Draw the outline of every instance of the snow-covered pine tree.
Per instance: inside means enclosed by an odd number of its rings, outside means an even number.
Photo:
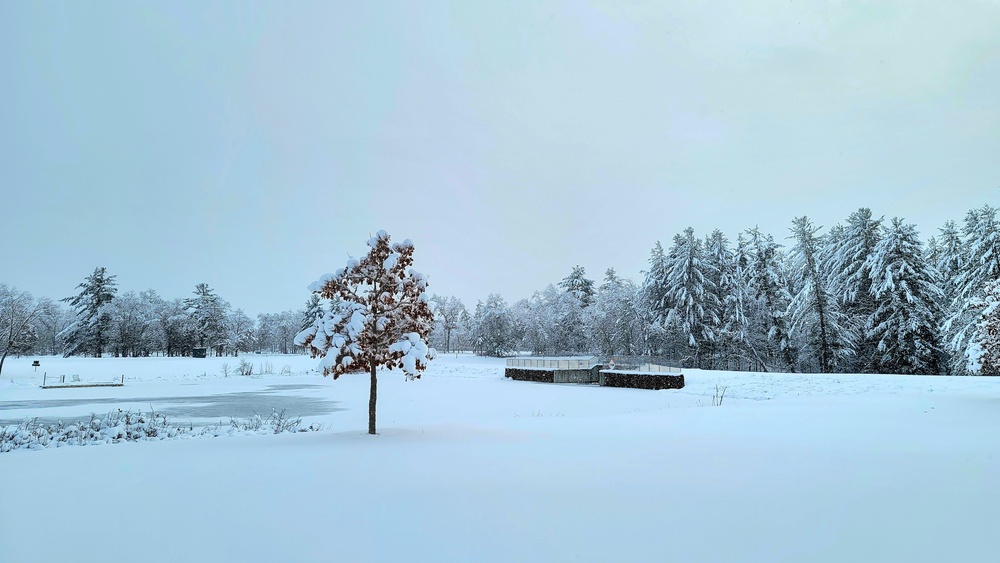
[[[792,298],[789,289],[788,276],[784,267],[784,259],[780,248],[771,235],[765,235],[757,227],[747,232],[750,256],[748,285],[752,296],[758,302],[763,319],[763,330],[774,349],[768,356],[780,356],[788,370],[795,372],[797,351],[793,348],[789,335],[790,330],[787,315],[788,308]]]
[[[316,293],[312,293],[306,303],[304,311],[302,316],[302,320],[300,330],[304,330],[313,324],[317,318],[321,318],[325,312],[320,296]]]
[[[678,330],[687,346],[687,353],[693,357],[695,366],[700,367],[709,345],[715,341],[715,328],[719,323],[718,312],[719,302],[714,284],[708,276],[712,271],[712,265],[706,261],[701,240],[695,236],[693,228],[689,227],[683,233],[675,236],[673,246],[667,258],[666,294],[671,306],[667,319],[667,325]]]
[[[571,275],[558,284],[564,291],[546,294],[548,307],[551,308],[555,322],[552,333],[554,350],[559,354],[576,354],[585,352],[587,348],[587,333],[583,314],[593,301],[593,281],[583,278],[584,272],[583,267],[576,267]]]
[[[954,221],[948,221],[939,229],[940,234],[937,240],[938,250],[936,259],[933,263],[940,274],[942,289],[945,293],[946,303],[950,303],[957,295],[959,291],[958,277],[965,270],[969,260],[967,247],[957,226]]]
[[[981,302],[988,284],[1000,278],[1000,225],[997,220],[997,209],[987,205],[967,212],[963,229],[966,264],[961,265],[962,269],[957,273],[954,282],[954,298],[945,323],[945,330],[948,335],[948,346],[952,354],[953,361],[952,366],[956,373],[966,373],[966,367],[972,363],[972,351],[971,340],[978,323],[978,312],[974,307]]]
[[[669,346],[669,337],[666,327],[666,320],[670,310],[670,304],[667,292],[667,260],[660,241],[656,241],[651,251],[649,261],[649,270],[644,272],[644,278],[641,288],[642,299],[639,307],[644,327],[643,334],[643,349],[646,354],[663,354]]]
[[[925,247],[925,260],[936,268],[936,266],[942,255],[941,248],[936,237],[932,236],[927,239]]]
[[[958,279],[960,296],[968,297],[981,296],[987,284],[1000,278],[1000,225],[997,218],[997,209],[985,204],[982,208],[970,210],[966,217],[965,234],[968,251],[968,264]]]
[[[572,272],[558,284],[560,288],[576,297],[584,308],[592,303],[595,292],[594,285],[594,281],[586,278],[585,268],[578,265],[573,267]]]
[[[229,303],[223,300],[211,289],[207,283],[198,283],[194,291],[195,297],[186,299],[184,302],[190,316],[190,321],[195,333],[198,346],[206,346],[216,349],[216,355],[221,355],[223,346],[226,339],[226,316],[230,308]]]
[[[752,258],[749,245],[743,234],[738,234],[736,246],[733,250],[727,274],[720,282],[721,308],[722,312],[720,316],[723,339],[727,344],[726,357],[726,369],[742,369],[753,366],[762,366],[764,362],[759,353],[751,334],[752,330],[747,312],[752,310],[755,304],[750,287],[750,277]]]
[[[835,300],[830,295],[819,266],[819,250],[823,241],[815,234],[819,231],[806,216],[793,219],[791,238],[795,241],[791,254],[797,279],[796,291],[789,306],[791,320],[790,335],[798,337],[801,343],[800,350],[815,361],[815,368],[822,373],[830,373],[836,370],[850,354],[854,337],[844,325]]]
[[[716,305],[715,323],[711,327],[716,338],[706,344],[706,355],[710,357],[708,367],[714,367],[723,362],[727,364],[739,353],[735,350],[740,344],[727,329],[729,318],[726,313],[742,316],[742,311],[736,311],[731,307],[735,302],[730,297],[736,284],[734,258],[733,252],[730,248],[728,239],[718,228],[705,238],[705,250],[706,276],[711,282],[708,286],[714,294]],[[727,311],[727,302],[730,306]]]
[[[65,298],[61,300],[68,303],[75,310],[76,320],[63,334],[66,340],[66,348],[65,355],[90,354],[96,357],[101,357],[107,343],[110,324],[110,316],[104,307],[112,301],[117,291],[115,276],[107,274],[106,267],[97,267],[92,274],[76,287],[82,291],[75,296]]]
[[[867,301],[869,310],[873,307],[870,290],[871,282],[868,267],[868,260],[881,238],[880,234],[883,218],[874,219],[870,208],[861,208],[849,215],[846,226],[838,226],[833,228],[839,231],[837,235],[830,235],[823,251],[821,268],[829,274],[829,290],[843,306],[857,304],[862,301]]]
[[[915,225],[905,224],[898,218],[893,218],[868,259],[865,267],[870,273],[871,284],[870,291],[876,307],[866,326],[866,335],[877,344],[876,369],[880,373],[921,374],[941,374],[942,354],[938,332],[942,317],[940,306],[941,291],[938,286],[936,269],[925,260]]]
[[[822,248],[820,270],[828,281],[828,290],[837,300],[837,305],[844,316],[844,321],[851,333],[859,335],[851,364],[846,368],[856,372],[871,372],[875,370],[876,344],[866,337],[865,327],[876,306],[871,291],[871,277],[867,263],[880,239],[880,230],[883,218],[873,218],[870,208],[860,208],[849,216],[846,226],[838,225],[831,229]]]
[[[369,434],[376,434],[377,372],[378,367],[400,368],[408,379],[417,379],[435,354],[427,343],[434,320],[425,291],[427,287],[426,278],[412,268],[414,247],[409,239],[391,245],[389,235],[380,229],[367,243],[370,251],[360,260],[350,258],[345,267],[323,277],[309,286],[309,290],[327,299],[339,298],[344,302],[340,310],[326,313],[311,326],[297,334],[293,343],[307,348],[313,357],[323,357],[320,365],[325,375],[332,375],[336,380],[341,374],[366,370],[370,373]]]
[[[981,375],[1000,376],[1000,280],[994,280],[987,283],[982,296],[976,300],[974,307],[978,312],[976,330],[971,340],[969,357],[970,361],[969,371]]]
[[[949,373],[958,374],[967,373],[968,361],[965,352],[968,334],[974,318],[974,312],[967,308],[969,300],[961,297],[959,277],[965,270],[969,260],[967,246],[960,230],[954,221],[948,220],[939,230],[937,257],[934,262],[939,275],[939,284],[943,292],[941,306],[946,316],[942,332],[943,341],[949,352]]]

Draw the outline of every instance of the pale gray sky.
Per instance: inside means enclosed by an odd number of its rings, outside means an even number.
[[[207,282],[235,306],[254,313],[300,307],[308,296],[305,285],[365,250],[364,241],[378,228],[416,243],[416,268],[429,275],[432,293],[459,295],[469,307],[492,291],[513,301],[564,277],[578,263],[598,280],[609,265],[638,280],[652,246],[690,225],[702,236],[717,226],[730,236],[754,225],[783,238],[793,217],[805,214],[827,228],[861,206],[916,223],[925,237],[973,207],[1000,204],[1000,8],[999,0],[826,2],[740,0],[731,2],[220,2],[0,2],[0,237],[5,249],[0,281],[53,298],[65,297],[96,265],[106,266],[125,290],[154,288],[166,297],[187,297],[198,282]]]

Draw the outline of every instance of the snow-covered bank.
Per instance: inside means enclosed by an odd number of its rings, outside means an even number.
[[[127,389],[156,386],[199,395],[230,392],[225,386],[305,381],[320,385],[293,391],[336,401],[341,410],[309,419],[324,422],[324,432],[130,444],[7,453],[0,457],[0,561],[107,561],[137,553],[151,561],[987,561],[995,559],[993,528],[1000,519],[1000,440],[1000,381],[984,378],[784,375],[686,371],[687,387],[679,391],[653,391],[513,382],[503,379],[501,361],[443,355],[417,383],[389,371],[380,378],[379,437],[366,436],[367,379],[349,376],[335,381],[305,374],[289,378],[138,381]],[[96,516],[111,507],[151,515],[107,522]],[[710,407],[716,384],[729,387],[722,407]],[[52,393],[18,386],[1,392]]]

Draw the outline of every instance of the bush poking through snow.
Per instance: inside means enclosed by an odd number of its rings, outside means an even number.
[[[303,429],[299,429],[302,423],[301,417],[287,418],[284,409],[280,411],[273,411],[268,417],[263,418],[257,413],[245,419],[239,419],[232,416],[230,420],[231,432],[236,433],[245,432],[268,433],[279,434],[289,432],[315,431],[320,429],[319,424],[312,424]]]
[[[75,445],[86,445],[193,437],[215,437],[224,435],[253,434],[278,434],[292,432],[319,431],[322,427],[317,422],[304,427],[300,417],[292,418],[287,417],[284,410],[263,418],[256,414],[246,419],[231,418],[229,430],[224,430],[221,424],[212,425],[196,430],[191,425],[181,426],[169,423],[166,415],[152,411],[148,413],[117,410],[102,418],[92,415],[89,420],[66,424],[60,422],[53,424],[41,424],[37,418],[26,420],[17,425],[0,427],[0,452],[7,452],[19,449],[39,449]]]
[[[723,402],[725,394],[728,388],[727,386],[722,386],[721,389],[718,383],[715,387],[715,392],[712,399],[712,406],[721,406]]]
[[[251,376],[253,372],[253,363],[248,361],[245,359],[241,359],[239,364],[237,368],[237,374],[244,376]]]

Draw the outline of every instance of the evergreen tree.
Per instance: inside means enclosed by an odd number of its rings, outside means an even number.
[[[791,231],[796,244],[792,249],[792,257],[798,279],[797,290],[789,306],[791,321],[790,334],[799,337],[802,350],[815,361],[815,368],[824,373],[832,373],[850,353],[853,337],[842,323],[836,300],[831,298],[824,278],[821,274],[819,264],[819,251],[822,241],[817,235],[819,228],[814,226],[808,218],[803,216],[795,219]]]
[[[716,316],[711,328],[716,338],[706,344],[707,355],[712,358],[708,367],[714,367],[724,356],[728,357],[733,355],[738,343],[733,337],[739,335],[728,332],[727,327],[731,318],[726,314],[741,316],[743,312],[734,310],[735,301],[731,299],[736,284],[734,258],[733,252],[730,248],[728,239],[720,230],[716,229],[705,239],[706,278],[711,282],[708,286],[714,294]]]
[[[642,286],[642,298],[640,306],[642,321],[645,328],[643,332],[644,338],[643,351],[650,354],[662,354],[670,347],[669,334],[666,328],[666,321],[670,311],[670,304],[667,292],[667,278],[668,270],[667,259],[661,244],[658,240],[651,251],[649,261],[649,270],[644,273],[644,280]]]
[[[793,347],[789,336],[790,330],[787,314],[791,297],[788,280],[780,248],[771,235],[764,235],[757,227],[748,232],[750,257],[748,277],[748,284],[751,294],[759,305],[765,332],[774,349],[774,355],[780,356],[788,370],[794,372],[797,353]]]
[[[313,324],[317,318],[321,318],[325,312],[320,296],[314,292],[307,301],[303,312],[300,330],[304,330]]]
[[[876,306],[871,290],[871,273],[869,269],[869,260],[880,240],[881,217],[874,219],[869,208],[861,208],[849,216],[846,226],[835,226],[827,236],[827,244],[823,245],[821,272],[828,280],[828,290],[837,300],[837,306],[845,317],[844,322],[850,332],[859,335],[850,370],[858,372],[870,372],[875,370],[876,345],[865,336],[865,327]]]
[[[977,209],[971,210],[967,213],[963,229],[965,253],[965,264],[961,264],[953,283],[954,297],[945,325],[945,330],[948,336],[948,346],[952,353],[952,369],[957,373],[967,373],[967,367],[974,361],[971,355],[974,351],[971,339],[979,322],[979,314],[975,306],[982,301],[988,284],[1000,278],[1000,228],[996,215],[997,209],[987,205]]]
[[[967,373],[968,361],[965,352],[968,335],[974,321],[974,311],[968,308],[969,300],[961,296],[960,278],[969,263],[968,248],[960,230],[954,221],[947,221],[939,230],[937,258],[934,263],[938,271],[940,286],[942,290],[942,308],[946,313],[946,320],[943,326],[942,335],[950,356],[949,372],[956,374]]]
[[[977,323],[976,330],[971,340],[972,344],[969,354],[970,363],[969,368],[971,372],[981,375],[1000,376],[1000,280],[993,280],[987,284],[981,298],[977,299],[973,307],[977,312]]]
[[[760,365],[764,363],[751,335],[752,327],[747,313],[755,307],[750,285],[752,256],[748,242],[741,233],[737,238],[737,244],[732,254],[726,275],[720,277],[721,315],[721,325],[722,339],[726,344],[726,368],[742,369],[744,365]]]
[[[942,354],[938,333],[942,315],[940,304],[941,291],[937,284],[937,270],[925,261],[915,225],[903,223],[900,218],[893,218],[867,262],[866,268],[870,273],[871,285],[870,292],[877,306],[866,326],[867,336],[877,343],[876,369],[881,373],[920,374],[937,374],[941,372]]]
[[[205,346],[215,348],[217,355],[221,354],[226,338],[226,316],[230,307],[228,303],[223,300],[205,283],[196,284],[194,292],[195,297],[186,299],[184,302],[190,316],[190,320],[198,346]]]
[[[593,280],[587,279],[584,267],[578,265],[573,267],[572,272],[559,283],[559,287],[571,294],[580,302],[583,307],[587,307],[592,303],[595,292]]]
[[[943,255],[942,248],[938,242],[937,237],[932,236],[927,239],[925,254],[925,259],[928,263],[936,268]],[[940,277],[940,269],[939,271],[939,282],[943,282],[943,278]]]
[[[117,291],[115,276],[107,274],[106,267],[97,267],[77,288],[81,290],[78,295],[61,299],[75,309],[76,321],[65,331],[66,347],[65,355],[90,354],[96,357],[101,357],[108,341],[111,318],[106,306],[112,301]]]
[[[959,294],[959,276],[965,270],[969,260],[966,245],[958,228],[954,221],[947,221],[940,230],[940,235],[936,260],[933,263],[938,271],[940,276],[946,304],[950,304]]]
[[[968,263],[958,279],[960,295],[967,298],[982,296],[987,284],[1000,278],[1000,226],[997,219],[997,209],[985,204],[982,208],[969,211],[966,218],[965,234],[968,251]]]
[[[711,265],[705,259],[701,240],[695,237],[693,229],[688,227],[683,234],[675,236],[673,247],[667,259],[666,296],[671,305],[666,324],[679,331],[681,337],[687,344],[688,352],[694,359],[695,365],[700,367],[703,355],[709,351],[704,349],[716,340],[714,328],[719,324],[718,311],[719,302],[716,293],[716,287],[708,275],[713,273]]]
[[[667,260],[661,244],[658,240],[651,251],[649,262],[650,268],[645,273],[645,277],[642,288],[647,307],[655,321],[664,323],[669,312],[670,306],[667,294],[667,281],[668,269]]]

